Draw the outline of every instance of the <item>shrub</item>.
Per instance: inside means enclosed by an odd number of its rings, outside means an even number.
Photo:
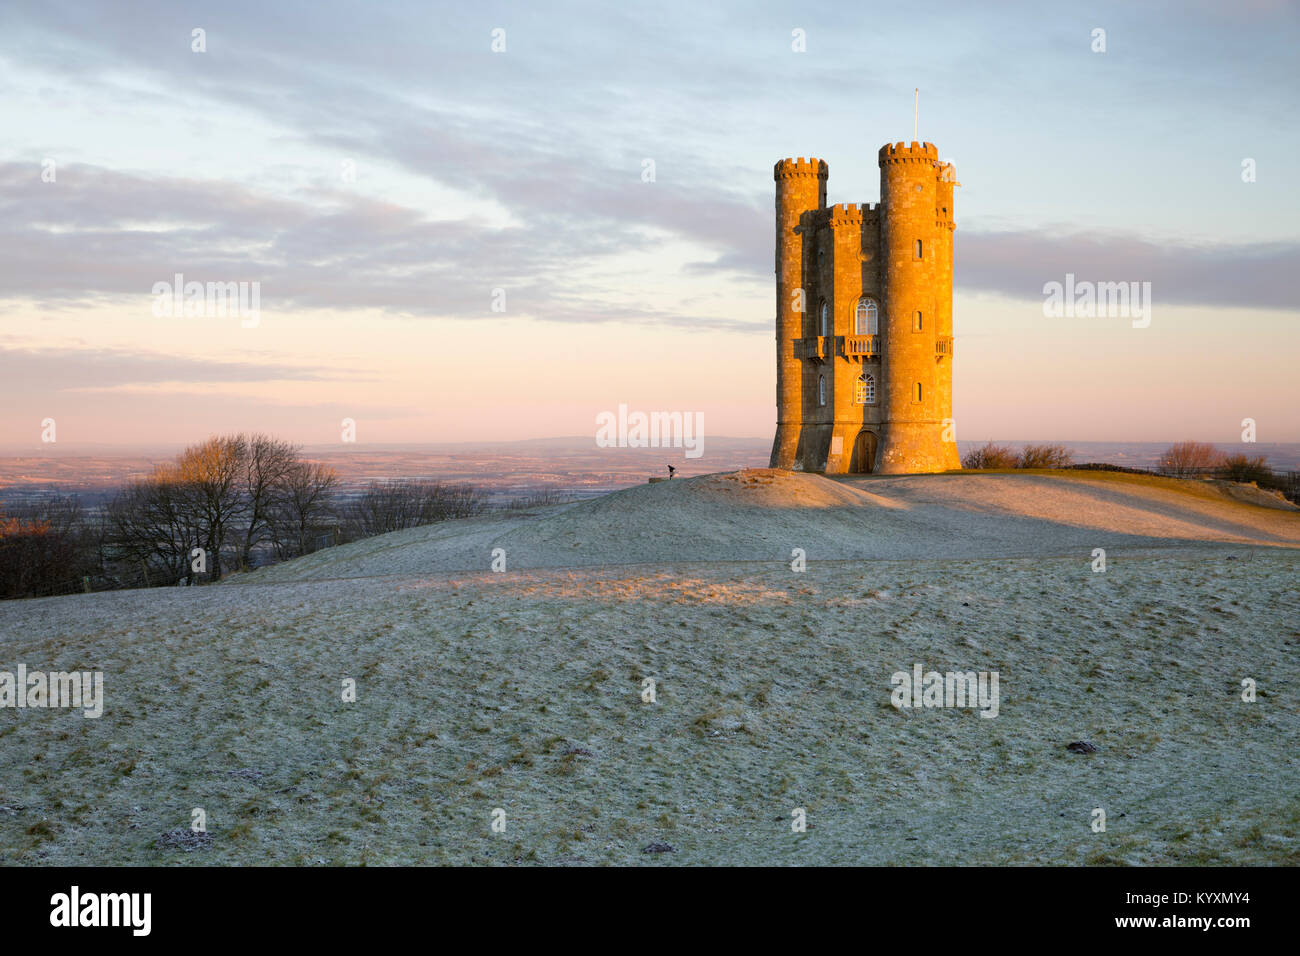
[[[486,501],[481,492],[467,484],[445,484],[440,482],[390,480],[372,482],[360,496],[349,503],[345,511],[346,535],[353,540],[434,523],[449,519],[476,515],[486,510]]]
[[[96,575],[96,550],[93,537],[76,498],[55,496],[18,509],[13,515],[0,512],[0,598],[41,596],[82,590],[82,575]]]
[[[997,445],[990,441],[984,446],[969,451],[961,458],[961,464],[964,469],[1006,469],[1016,467],[1018,459],[1016,453],[1009,447]]]
[[[1031,444],[1025,446],[1015,467],[1024,468],[1062,468],[1069,467],[1073,461],[1073,451],[1061,445],[1051,445],[1047,444],[1037,445]]]
[[[1268,483],[1272,476],[1265,457],[1249,458],[1243,454],[1237,454],[1223,458],[1222,465],[1224,477],[1236,482],[1245,482]]]
[[[506,510],[528,510],[532,508],[548,506],[563,503],[569,501],[570,497],[555,487],[548,486],[523,497],[511,500],[506,506]]]

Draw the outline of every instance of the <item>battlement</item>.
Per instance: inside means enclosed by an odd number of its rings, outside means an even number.
[[[937,147],[931,143],[920,143],[913,141],[909,146],[905,143],[887,144],[879,149],[879,164],[883,166],[887,164],[918,163],[933,165],[938,163]]]
[[[825,161],[812,157],[808,158],[798,157],[797,159],[789,158],[777,162],[774,167],[774,180],[778,180],[805,177],[815,177],[823,180],[828,178],[828,167]]]
[[[827,222],[831,227],[843,225],[861,224],[865,219],[869,220],[877,215],[879,203],[874,207],[869,203],[844,203],[831,206],[827,211]]]

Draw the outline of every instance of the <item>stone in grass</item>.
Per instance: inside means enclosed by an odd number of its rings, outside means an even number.
[[[641,851],[645,854],[676,853],[676,849],[667,843],[656,842],[648,845]]]
[[[156,843],[159,850],[171,850],[178,849],[184,852],[211,849],[214,840],[209,832],[197,832],[185,827],[179,827],[162,834],[158,837]]]
[[[1098,748],[1090,742],[1080,740],[1069,743],[1066,749],[1071,752],[1078,753],[1094,753],[1098,751]]]
[[[241,769],[226,771],[227,775],[251,782],[255,784],[260,784],[266,775],[265,772],[252,768],[243,768]]]

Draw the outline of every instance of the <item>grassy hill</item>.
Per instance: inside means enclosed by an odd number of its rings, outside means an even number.
[[[0,604],[0,668],[104,670],[106,711],[98,721],[67,712],[0,710],[0,863],[552,864],[849,863],[1300,863],[1300,701],[1300,513],[1239,489],[1126,475],[1065,473],[844,479],[757,471],[659,483],[568,506],[447,523],[339,547],[214,587],[84,595]],[[961,709],[898,710],[890,704],[891,673],[923,668],[999,672],[1001,701],[995,720]],[[207,811],[210,840],[180,840],[196,806]],[[487,571],[492,547],[506,549],[507,571]],[[807,810],[808,832],[790,831],[795,808]],[[794,547],[807,550],[807,571],[790,570]],[[1242,679],[1258,681],[1258,700],[1241,700]],[[1107,549],[1107,571],[1091,570],[1094,547]],[[357,681],[357,701],[341,701],[342,679]],[[1106,810],[1106,832],[1089,827],[1096,807]],[[506,811],[505,833],[489,829],[496,808]],[[656,702],[642,701],[644,679],[656,681]],[[1066,750],[1077,739],[1096,745],[1095,754]]]
[[[489,569],[494,548],[505,550],[507,568],[581,567],[688,561],[789,561],[792,548],[802,547],[810,559],[913,559],[1003,557],[1089,553],[1095,547],[1161,547],[1190,542],[1254,543],[1289,547],[1300,546],[1300,510],[1279,497],[1247,486],[1116,473],[1075,471],[839,478],[762,469],[703,476],[630,488],[582,502],[444,523],[361,541],[257,572],[247,580],[257,582]]]

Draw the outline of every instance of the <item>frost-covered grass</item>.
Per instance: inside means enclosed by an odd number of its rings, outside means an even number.
[[[248,580],[261,583],[347,577],[488,570],[497,548],[505,552],[509,569],[788,559],[796,546],[814,560],[920,560],[1089,554],[1094,547],[1132,549],[1211,541],[1300,547],[1300,510],[1275,496],[1244,486],[1100,472],[1019,471],[1008,474],[826,477],[758,469],[641,485],[587,501],[441,523],[356,542],[256,572]]]
[[[784,560],[394,575],[115,593],[8,603],[0,607],[0,667],[104,670],[107,705],[101,720],[52,711],[0,711],[0,861],[9,864],[576,864],[1300,863],[1300,551],[1216,543],[1178,550],[1112,550],[1105,574],[1092,573],[1087,552],[1068,557],[815,561],[799,575]],[[937,670],[998,670],[1002,713],[990,721],[971,711],[893,709],[889,675],[916,662]],[[185,852],[187,841],[160,837],[189,825],[193,807],[206,809],[212,846]],[[791,833],[791,810],[807,809],[808,832]],[[358,701],[342,703],[340,681],[357,680]],[[1240,700],[1244,677],[1258,681],[1258,701]],[[492,809],[506,810],[505,834],[489,831]],[[643,678],[657,681],[657,703],[641,702]],[[1106,833],[1089,829],[1093,808],[1106,810]],[[1091,740],[1097,754],[1068,753],[1067,742]],[[668,843],[676,853],[643,854],[650,843]]]

